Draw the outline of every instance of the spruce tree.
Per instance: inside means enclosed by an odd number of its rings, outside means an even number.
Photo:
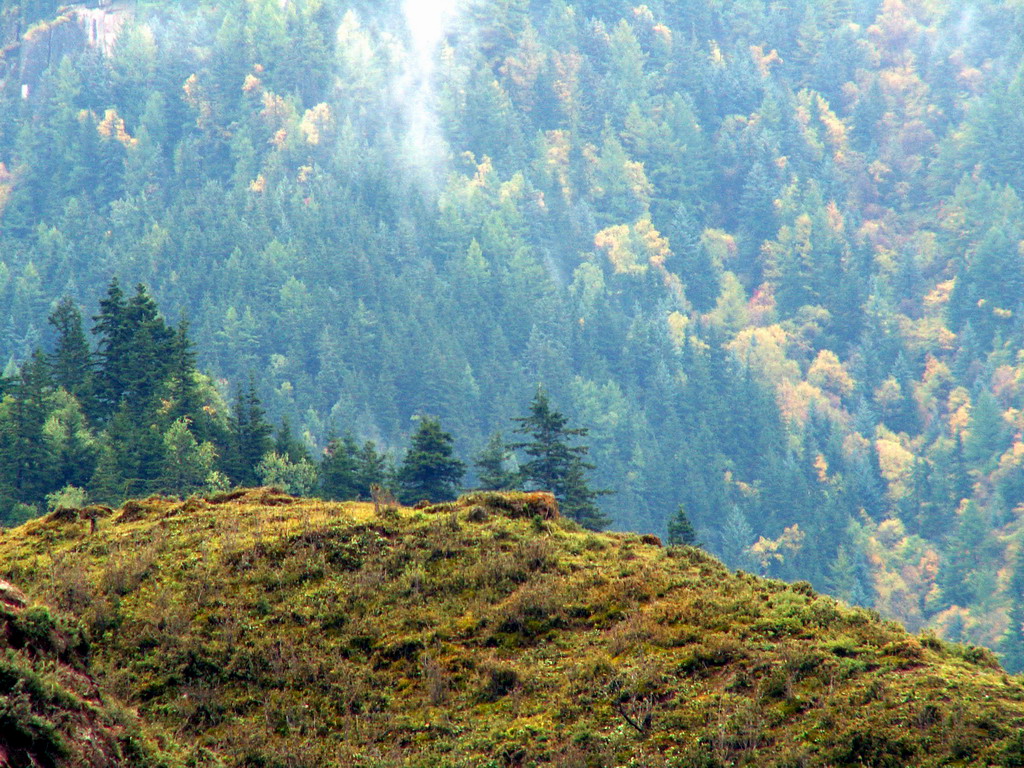
[[[122,370],[131,338],[131,333],[128,321],[126,299],[116,276],[108,286],[107,295],[99,303],[99,314],[94,317],[95,324],[92,331],[98,338],[97,358],[99,363],[96,384],[99,411],[104,418],[109,417],[116,408],[126,387]]]
[[[199,491],[206,486],[214,467],[215,453],[212,443],[197,441],[190,428],[189,418],[182,417],[175,420],[163,435],[164,457],[160,479],[160,490],[167,493],[183,496]]]
[[[588,430],[581,428],[569,428],[567,417],[552,408],[544,389],[539,387],[530,405],[529,416],[512,419],[518,426],[513,430],[529,439],[512,444],[511,448],[523,451],[529,458],[521,467],[521,475],[524,483],[537,489],[552,492],[558,500],[563,514],[589,528],[599,531],[610,522],[600,511],[595,500],[609,491],[590,489],[586,473],[596,467],[583,459],[590,449],[583,445],[571,445],[570,440],[587,436]]]
[[[347,435],[343,438],[334,438],[329,441],[319,468],[320,491],[324,498],[334,500],[355,500],[361,497],[361,489],[357,456],[359,449],[352,435]]]
[[[359,491],[359,498],[367,499],[371,498],[371,490],[373,486],[388,486],[392,483],[395,472],[387,456],[378,450],[376,444],[372,441],[366,441],[356,454],[357,476]]]
[[[668,522],[668,544],[675,545],[700,546],[696,532],[683,507],[681,504],[676,511],[671,517]]]
[[[1001,652],[1003,665],[1008,671],[1014,674],[1019,674],[1024,671],[1024,547],[1018,549],[1014,565],[1014,570],[1008,589],[1010,603],[1008,628],[1000,641],[999,648]]]
[[[54,491],[53,458],[44,434],[44,426],[48,417],[53,387],[46,356],[38,349],[29,360],[24,363],[11,391],[13,397],[9,411],[8,434],[0,471],[10,485],[19,501],[32,504],[42,502],[47,492]]]
[[[106,298],[101,301],[93,332],[99,336],[98,357],[100,364],[97,385],[100,412],[105,418],[111,415],[125,402],[136,417],[153,405],[159,391],[170,375],[172,365],[175,360],[175,335],[160,316],[155,303],[143,285],[138,285],[133,296],[127,300],[116,278],[109,285]]]
[[[305,443],[296,437],[292,428],[290,418],[284,414],[274,439],[274,451],[283,456],[287,456],[290,461],[296,463],[304,461],[311,461],[310,453]]]
[[[96,468],[99,449],[97,441],[89,426],[78,400],[67,391],[59,391],[53,396],[54,403],[47,420],[45,435],[52,458],[53,485],[58,488],[68,486],[85,487],[89,482]]]
[[[237,394],[229,421],[229,449],[223,463],[223,470],[234,483],[243,486],[255,486],[260,482],[255,469],[265,455],[274,449],[271,427],[265,418],[265,413],[259,397],[254,379],[250,378],[248,386]]]
[[[491,438],[482,452],[476,457],[474,464],[478,472],[478,487],[482,490],[492,490],[498,491],[514,489],[518,484],[518,473],[509,467],[511,452],[500,433],[495,433]]]
[[[50,370],[55,386],[63,388],[75,397],[87,414],[94,414],[96,406],[92,355],[83,329],[81,312],[70,297],[64,297],[49,316],[48,321],[55,329],[57,336],[53,352],[49,357]]]
[[[185,418],[189,420],[189,430],[200,443],[212,440],[217,437],[221,437],[221,431],[204,408],[206,404],[200,384],[195,355],[189,335],[189,324],[187,318],[183,317],[174,331],[170,349],[170,357],[168,361],[168,375],[165,382],[162,395],[167,403],[164,416],[167,421],[172,422]]]
[[[443,431],[437,419],[426,417],[420,419],[419,425],[411,440],[411,444],[398,471],[398,480],[401,502],[409,504],[425,499],[434,502],[447,501],[455,498],[462,478],[465,472],[465,464],[454,456],[454,442],[451,435]]]

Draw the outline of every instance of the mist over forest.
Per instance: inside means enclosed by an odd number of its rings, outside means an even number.
[[[422,423],[437,423],[468,470],[461,486],[480,487],[478,459],[494,446],[510,473],[527,459],[508,447],[538,388],[583,436],[596,503],[615,529],[663,535],[683,516],[703,546],[732,568],[797,581],[945,638],[992,646],[1012,672],[1024,669],[1024,143],[1024,8],[1011,0],[797,0],[784,4],[752,0],[618,2],[254,0],[114,3],[65,8],[40,0],[0,3],[0,386],[0,521],[12,525],[47,511],[47,496],[72,486],[104,504],[152,492],[197,491],[214,472],[225,485],[287,476],[304,492],[324,495],[324,466],[337,447],[391,478]],[[279,434],[258,436],[278,465],[232,442],[247,406]],[[89,361],[52,378],[77,316]]]

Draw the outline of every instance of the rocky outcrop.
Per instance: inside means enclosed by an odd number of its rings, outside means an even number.
[[[65,56],[79,52],[87,48],[95,48],[105,55],[111,53],[120,33],[131,14],[130,8],[124,3],[103,2],[98,4],[67,6],[60,16],[34,25],[19,35],[20,39],[0,51],[0,76],[10,87],[12,79],[16,82],[24,99],[30,99],[37,93],[44,72]]]

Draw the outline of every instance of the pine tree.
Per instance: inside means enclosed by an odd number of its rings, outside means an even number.
[[[119,495],[106,500],[116,502],[128,497],[144,495],[159,490],[159,482],[163,469],[165,455],[163,434],[158,425],[159,420],[156,413],[150,410],[139,413],[125,402],[118,409],[109,420],[104,431],[103,449],[97,470],[105,487],[112,492],[120,491]],[[94,477],[93,484],[101,482]]]
[[[563,479],[563,495],[560,501],[560,508],[563,514],[588,529],[597,531],[605,529],[611,521],[601,510],[597,503],[598,498],[611,492],[603,490],[592,490],[586,476],[588,470],[594,469],[594,465],[585,462],[578,456],[573,456]]]
[[[174,331],[168,363],[168,376],[164,385],[162,394],[167,404],[165,408],[165,418],[172,422],[185,418],[189,420],[189,430],[200,443],[210,441],[221,433],[204,407],[206,403],[200,386],[195,354],[189,335],[189,321],[183,317]]]
[[[721,555],[723,560],[731,566],[753,570],[754,563],[748,552],[748,548],[755,542],[756,537],[743,511],[737,505],[733,504],[724,521],[719,533]]]
[[[864,582],[863,556],[857,551],[853,557],[846,546],[840,545],[837,550],[836,559],[829,565],[826,586],[830,594],[851,604],[866,606],[870,605],[870,598],[869,591]]]
[[[59,390],[53,397],[54,403],[44,427],[44,435],[52,457],[53,483],[58,488],[67,486],[84,487],[88,484],[95,470],[99,452],[99,447],[77,399],[66,391]]]
[[[115,276],[109,284],[106,297],[100,301],[99,314],[94,317],[95,324],[91,332],[99,337],[97,356],[100,367],[97,376],[97,388],[98,406],[103,417],[109,417],[116,408],[126,387],[125,377],[122,369],[131,340],[131,335],[127,315],[127,303],[119,282]]]
[[[274,444],[274,451],[283,456],[287,456],[290,461],[294,462],[311,461],[311,456],[305,443],[295,437],[289,417],[285,414],[275,435]]]
[[[968,500],[960,511],[958,526],[948,539],[937,581],[942,593],[944,605],[969,606],[978,596],[974,587],[978,582],[980,572],[985,566],[985,555],[991,536],[990,526],[983,512],[974,500]]]
[[[520,466],[523,482],[535,488],[553,493],[558,500],[563,514],[589,528],[599,530],[607,525],[608,520],[599,510],[595,499],[609,492],[591,490],[586,475],[594,466],[583,459],[589,450],[587,446],[570,444],[570,439],[586,437],[588,430],[581,428],[568,428],[568,418],[552,408],[544,389],[539,387],[530,405],[529,416],[512,419],[518,425],[514,432],[527,436],[528,440],[512,444],[511,448],[522,451],[530,458]]]
[[[969,464],[987,473],[993,469],[995,461],[1008,445],[1010,433],[998,403],[988,390],[981,392],[974,403],[969,424],[969,433],[963,444],[964,457]]]
[[[465,464],[454,456],[454,442],[451,435],[443,431],[438,420],[428,417],[420,418],[418,429],[412,437],[410,447],[398,471],[400,498],[404,503],[411,504],[423,499],[436,502],[454,499],[465,471]]]

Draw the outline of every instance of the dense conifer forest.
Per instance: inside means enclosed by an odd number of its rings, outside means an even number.
[[[441,490],[522,484],[533,436],[515,432],[543,403],[562,420],[581,515],[592,524],[695,538],[732,567],[797,580],[940,635],[994,646],[1011,669],[1024,669],[1024,356],[1024,149],[1024,9],[1003,1],[835,0],[672,2],[476,0],[428,5],[335,0],[195,0],[106,5],[110,44],[70,33],[82,18],[52,2],[0,2],[0,354],[6,363],[0,417],[0,511],[9,525],[59,505],[263,482],[344,498],[390,484],[417,491],[416,452],[448,466]]]

